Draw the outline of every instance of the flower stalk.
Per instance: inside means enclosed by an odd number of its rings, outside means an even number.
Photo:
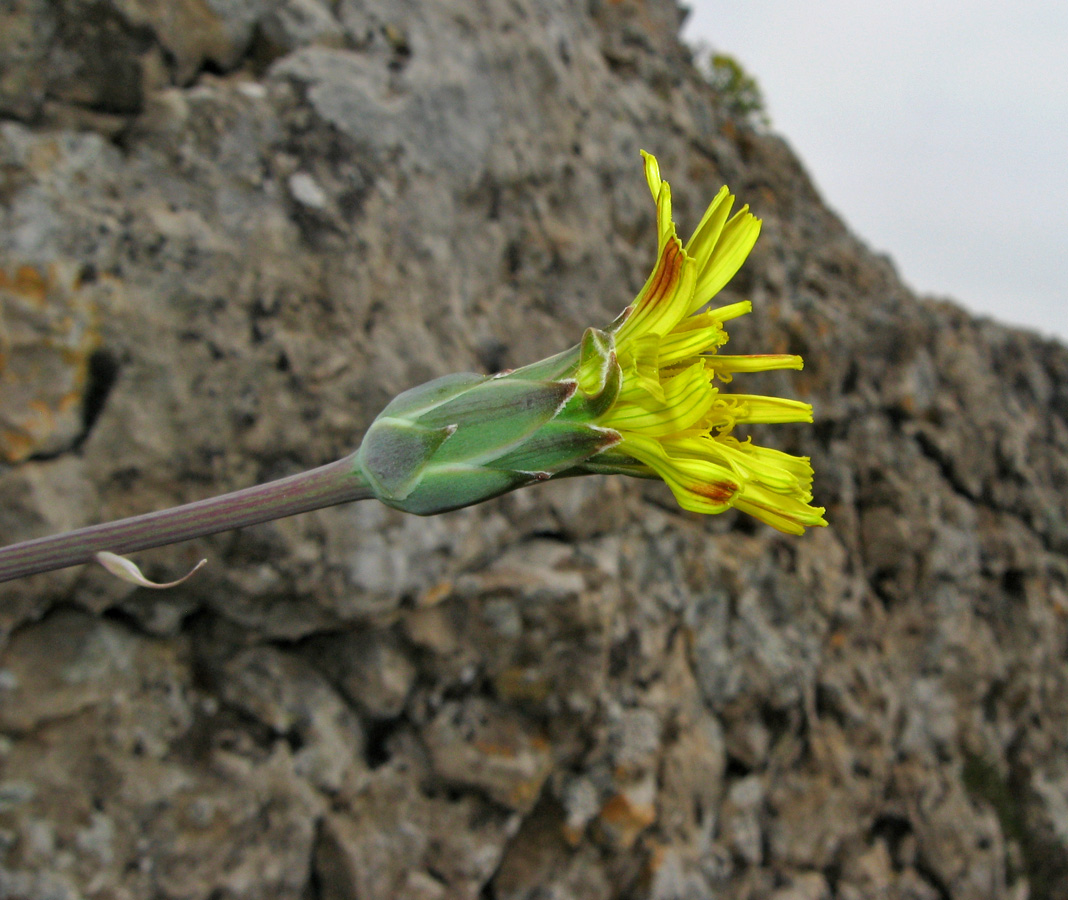
[[[0,549],[0,582],[95,561],[97,553],[125,554],[253,525],[333,505],[370,498],[373,494],[355,469],[352,455],[341,460],[278,480],[180,506],[27,541]]]

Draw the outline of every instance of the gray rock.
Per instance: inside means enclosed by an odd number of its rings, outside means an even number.
[[[295,744],[293,759],[295,771],[325,792],[336,793],[349,781],[360,776],[363,767],[364,739],[358,718],[318,674],[300,661],[268,647],[257,647],[241,652],[226,664],[221,674],[220,697],[263,724],[275,735],[286,738]]]
[[[428,725],[424,734],[432,766],[437,775],[446,783],[480,790],[500,805],[523,812],[533,807],[551,770],[552,758],[548,742],[519,719],[501,714],[487,704],[474,700],[464,705],[447,703]]]

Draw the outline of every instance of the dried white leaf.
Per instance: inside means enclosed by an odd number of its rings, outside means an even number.
[[[168,583],[160,583],[152,582],[144,576],[138,566],[129,559],[107,551],[95,553],[96,560],[110,573],[125,581],[144,587],[156,589],[162,589],[171,588],[181,584],[207,563],[206,559],[200,560],[186,575],[179,579]]]

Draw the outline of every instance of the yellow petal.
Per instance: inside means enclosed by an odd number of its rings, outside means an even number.
[[[659,350],[659,365],[665,367],[716,349],[727,341],[727,333],[722,329],[720,321],[706,313],[687,317],[671,332],[660,341]]]
[[[823,516],[824,508],[810,506],[800,500],[779,494],[756,485],[746,485],[743,492],[737,496],[733,505],[738,509],[751,515],[781,531],[794,534],[804,534],[804,528],[827,524]]]
[[[693,261],[686,257],[678,239],[673,234],[662,249],[656,266],[615,335],[617,351],[622,358],[630,350],[629,343],[642,335],[652,333],[663,336],[668,333],[690,312],[695,280],[695,267]]]
[[[635,383],[634,387],[658,400],[661,404],[666,404],[667,400],[660,378],[659,351],[661,340],[660,336],[656,334],[648,334],[641,337],[635,342],[633,358],[634,366]],[[635,396],[641,398],[641,392]]]
[[[690,511],[709,514],[719,513],[730,507],[740,487],[738,481],[730,471],[707,460],[669,457],[657,440],[635,435],[625,435],[616,449],[634,457],[651,468],[662,478],[672,491],[681,507]]]
[[[644,161],[646,177],[654,202],[658,200],[662,181],[658,163],[654,155],[643,150],[640,151]]]
[[[662,252],[666,242],[676,233],[672,217],[671,190],[669,184],[663,181],[661,177],[658,163],[655,157],[643,150],[641,154],[645,164],[645,172],[647,180],[653,199],[657,206],[658,240],[658,255]]]
[[[707,415],[715,400],[718,391],[711,386],[703,362],[698,363],[662,383],[664,399],[648,396],[639,400],[618,400],[614,407],[605,415],[600,423],[606,427],[622,431],[637,432],[653,437],[675,434],[693,427]]]
[[[666,182],[662,182],[659,193],[656,198],[657,204],[658,253],[662,252],[667,242],[676,237],[676,231],[672,216],[672,202],[670,185]]]
[[[809,457],[799,457],[775,449],[753,444],[750,439],[742,443],[733,438],[726,438],[717,442],[736,446],[739,451],[745,453],[748,460],[755,463],[762,472],[766,465],[788,473],[794,480],[802,492],[810,491],[813,478],[813,472]]]
[[[743,443],[732,437],[708,438],[702,438],[706,455],[730,468],[746,482],[755,482],[777,492],[790,495],[808,502],[811,498],[812,469],[808,459],[794,456],[747,442]],[[673,453],[672,447],[667,446],[668,453]]]
[[[739,422],[776,424],[794,422],[813,422],[811,405],[803,402],[781,398],[760,395],[730,394],[720,397],[734,408],[729,413]]]
[[[712,252],[698,274],[691,312],[695,310],[719,292],[737,272],[753,248],[760,231],[760,221],[750,214],[746,205],[726,223]]]
[[[712,318],[721,323],[752,312],[752,305],[751,301],[740,301],[735,303],[714,309],[710,309],[704,314]]]
[[[735,199],[726,186],[723,186],[709,205],[685,248],[687,253],[696,259],[700,270],[709,260],[729,215]]]
[[[747,373],[787,369],[803,370],[803,360],[800,356],[787,354],[726,355],[717,355],[708,358],[709,363],[717,372],[730,373],[740,372]]]

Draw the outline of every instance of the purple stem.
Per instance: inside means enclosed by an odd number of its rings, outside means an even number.
[[[93,561],[95,554],[101,551],[123,554],[260,523],[342,503],[369,498],[373,495],[357,471],[352,455],[341,460],[282,479],[168,509],[83,528],[67,533],[39,538],[0,548],[0,582]]]

